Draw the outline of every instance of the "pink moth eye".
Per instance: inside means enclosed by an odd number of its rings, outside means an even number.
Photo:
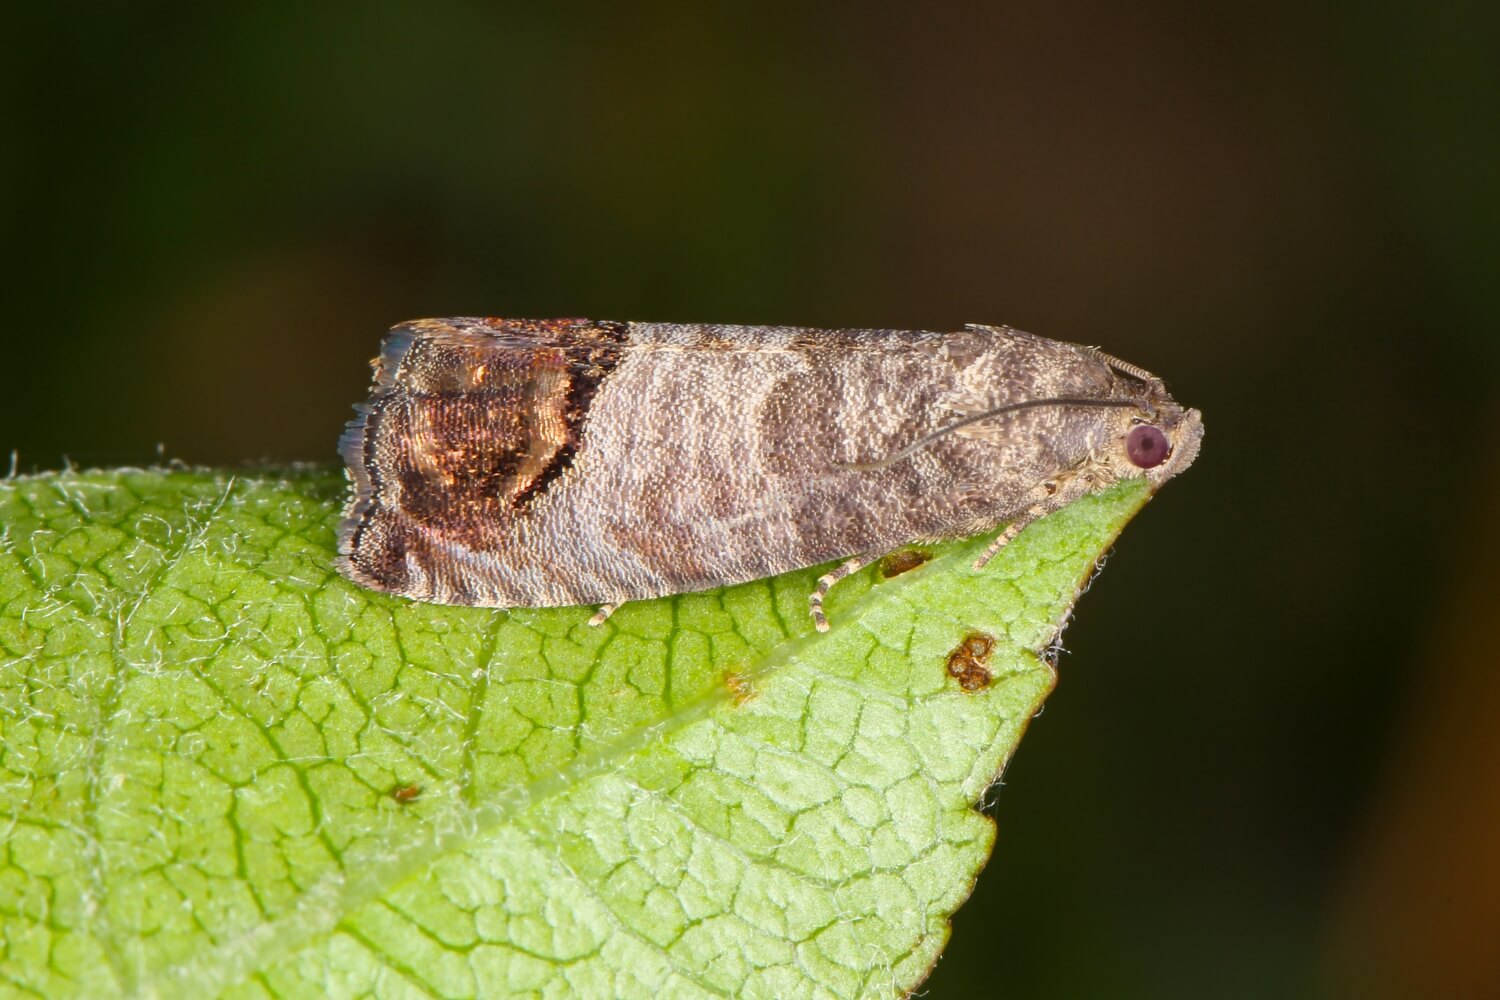
[[[1131,463],[1143,469],[1153,468],[1164,462],[1171,452],[1171,447],[1165,432],[1154,426],[1144,424],[1134,427],[1129,433],[1126,440],[1126,450]]]

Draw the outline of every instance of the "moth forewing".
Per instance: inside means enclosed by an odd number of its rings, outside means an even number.
[[[828,587],[861,564],[919,540],[961,537],[1007,525],[980,563],[1033,520],[1123,476],[1145,475],[1155,487],[1191,462],[1202,433],[1198,413],[1178,407],[1153,375],[1093,350],[1003,328],[973,327],[954,333],[597,322],[586,320],[419,320],[394,328],[377,360],[375,385],[340,443],[354,489],[340,533],[339,569],[360,584],[425,601],[482,606],[606,605],[733,584],[842,558],[809,599],[816,625],[826,629],[820,605]]]

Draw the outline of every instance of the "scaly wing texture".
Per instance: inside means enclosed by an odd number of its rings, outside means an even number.
[[[811,635],[806,602],[817,568],[720,591],[624,606],[603,628],[585,626],[591,608],[500,611],[419,605],[356,588],[332,571],[342,481],[331,474],[261,475],[117,471],[0,480],[0,996],[888,997],[919,984],[992,846],[993,827],[975,808],[1053,683],[1043,656],[1102,551],[1147,497],[1138,481],[1084,500],[1028,530],[981,574],[967,568],[984,539],[938,547],[931,562],[886,580],[873,569],[841,586],[829,604],[834,632]]]

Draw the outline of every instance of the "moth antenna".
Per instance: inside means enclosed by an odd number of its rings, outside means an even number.
[[[951,433],[973,424],[1005,414],[1033,408],[1048,406],[1100,407],[1139,408],[1139,402],[1132,400],[1107,400],[1062,397],[1020,402],[997,407],[970,415],[920,437],[916,441],[881,460],[865,463],[835,463],[838,467],[861,471],[871,471],[886,468],[909,457],[933,442]]]
[[[1157,388],[1164,389],[1164,383],[1160,378],[1139,366],[1132,364],[1107,353],[1098,347],[1088,347],[1089,352],[1106,364],[1116,370],[1145,382]]]

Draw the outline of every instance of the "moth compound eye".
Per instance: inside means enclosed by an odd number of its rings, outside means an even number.
[[[1172,449],[1165,433],[1157,427],[1149,425],[1140,425],[1133,428],[1129,433],[1126,440],[1126,450],[1131,463],[1143,469],[1154,468],[1166,460]]]

